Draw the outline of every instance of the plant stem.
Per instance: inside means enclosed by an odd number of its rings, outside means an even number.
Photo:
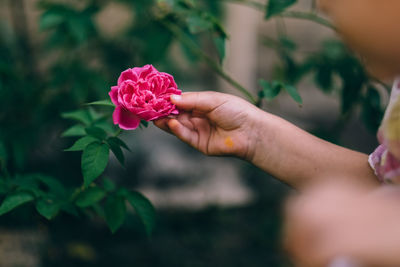
[[[254,8],[258,10],[265,11],[266,9],[266,5],[263,4],[258,2],[246,0],[219,0],[225,2],[230,2],[239,4],[246,5],[250,7]]]
[[[313,13],[297,11],[287,11],[280,14],[280,16],[287,18],[291,18],[307,20],[312,21],[319,24],[336,31],[336,27],[332,25],[329,21]]]
[[[255,105],[258,101],[247,89],[235,80],[228,74],[224,71],[222,67],[214,60],[201,49],[176,25],[172,23],[165,21],[160,21],[170,32],[174,34],[176,38],[182,42],[191,52],[206,63],[210,67],[221,77],[235,88],[244,95]]]

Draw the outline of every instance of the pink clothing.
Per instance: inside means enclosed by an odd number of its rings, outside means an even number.
[[[369,164],[374,170],[379,180],[384,183],[396,184],[400,184],[400,110],[400,77],[395,82],[392,91],[390,101],[380,128],[378,132],[378,138],[380,145],[369,157]]]

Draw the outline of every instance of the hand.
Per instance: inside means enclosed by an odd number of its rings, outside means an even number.
[[[171,101],[180,109],[180,114],[175,118],[164,118],[153,122],[156,126],[170,133],[175,135],[180,139],[207,155],[234,155],[246,159],[251,157],[253,136],[255,134],[256,124],[255,119],[259,110],[253,105],[238,97],[226,94],[214,92],[192,92],[182,94],[182,96],[171,96]]]
[[[373,266],[400,266],[400,257],[398,257],[398,249],[400,245],[400,229],[398,225],[400,221],[400,190],[395,188],[382,188],[372,192],[363,188],[341,184],[326,184],[314,188],[306,192],[300,197],[292,199],[289,203],[287,210],[285,244],[287,249],[293,257],[296,266],[319,267],[338,266],[360,266],[364,267]],[[337,259],[349,259],[349,265],[334,265],[333,262]]]

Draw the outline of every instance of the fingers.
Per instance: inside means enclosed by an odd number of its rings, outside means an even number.
[[[159,128],[167,132],[172,134],[168,126],[168,120],[169,122],[170,118],[163,118],[161,119],[160,119],[153,121],[154,125]]]
[[[206,113],[211,111],[228,100],[226,99],[232,96],[228,96],[230,95],[214,92],[188,92],[181,95],[172,95],[171,98],[172,103],[176,105],[180,109],[188,111],[198,111]]]
[[[193,146],[195,145],[195,137],[197,134],[196,132],[190,129],[184,125],[179,121],[175,119],[170,119],[167,123],[168,127],[172,133],[176,136],[181,140]]]

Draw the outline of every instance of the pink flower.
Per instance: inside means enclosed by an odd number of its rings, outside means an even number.
[[[160,118],[165,117],[171,114],[180,114],[173,103],[169,100],[172,94],[180,95],[181,91],[178,89],[173,77],[169,74],[157,71],[152,65],[146,65],[142,67],[137,67],[123,71],[120,76],[116,86],[112,86],[109,94],[113,103],[116,107],[113,114],[113,118],[114,124],[118,124],[121,129],[130,130],[136,129],[139,125],[141,120],[151,121]]]

